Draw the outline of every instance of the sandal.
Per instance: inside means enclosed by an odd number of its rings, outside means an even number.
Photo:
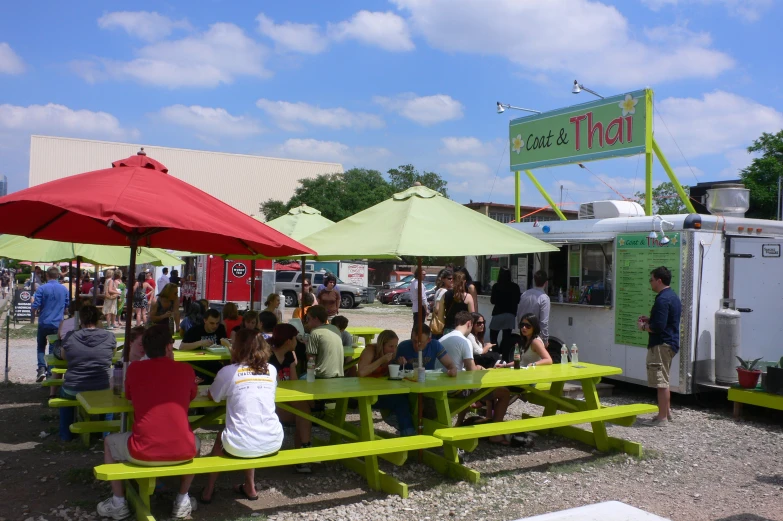
[[[199,502],[206,505],[211,504],[213,499],[212,496],[209,500],[203,498],[204,492],[206,487],[203,487],[200,492],[199,495]],[[214,489],[213,491],[213,497],[214,495]]]
[[[232,488],[236,494],[244,496],[245,498],[249,500],[254,501],[258,499],[258,496],[252,496],[248,495],[244,488],[244,483],[240,483],[242,484],[236,485]]]

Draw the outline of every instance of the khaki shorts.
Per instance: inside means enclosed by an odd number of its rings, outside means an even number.
[[[117,315],[117,299],[110,300],[105,298],[103,305],[103,312],[106,316],[106,314],[110,314]]]
[[[186,463],[193,460],[173,461],[142,461],[134,459],[130,454],[128,448],[128,441],[132,432],[127,432],[123,433],[116,433],[108,435],[105,439],[105,443],[115,462],[128,462],[143,466],[165,466]],[[200,439],[194,434],[196,449],[197,456],[200,451]]]
[[[662,388],[669,388],[669,378],[671,365],[675,354],[671,347],[666,344],[661,344],[648,348],[647,353],[646,361],[648,385],[651,387]]]

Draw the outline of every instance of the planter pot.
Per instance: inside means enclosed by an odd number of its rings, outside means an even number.
[[[779,394],[783,395],[783,368],[771,367],[767,367],[766,387],[766,391],[773,394]]]
[[[737,369],[739,384],[742,388],[751,389],[756,388],[761,372],[760,370],[749,371],[738,366]]]

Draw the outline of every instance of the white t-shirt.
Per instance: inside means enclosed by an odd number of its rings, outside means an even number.
[[[473,350],[471,342],[459,331],[455,330],[440,338],[440,342],[446,350],[449,356],[454,363],[458,371],[464,370],[464,359],[473,359]],[[446,370],[445,366],[438,360],[435,367],[445,372]]]
[[[269,375],[255,374],[251,368],[238,364],[232,364],[221,368],[210,387],[210,394],[217,403],[226,400],[226,424],[222,436],[222,442],[226,451],[233,456],[245,458],[259,457],[275,453],[281,448],[283,440],[283,430],[275,410],[275,396],[277,381],[277,372],[274,366],[268,365]]]
[[[170,277],[167,275],[163,274],[157,281],[157,286],[156,290],[159,292],[163,290],[163,289],[170,281]]]

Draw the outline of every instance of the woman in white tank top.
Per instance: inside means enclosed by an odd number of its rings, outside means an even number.
[[[547,351],[540,337],[540,326],[538,318],[535,314],[530,313],[522,316],[519,324],[520,334],[522,337],[524,345],[520,361],[520,366],[525,367],[530,366],[551,365],[552,361],[551,357]]]

